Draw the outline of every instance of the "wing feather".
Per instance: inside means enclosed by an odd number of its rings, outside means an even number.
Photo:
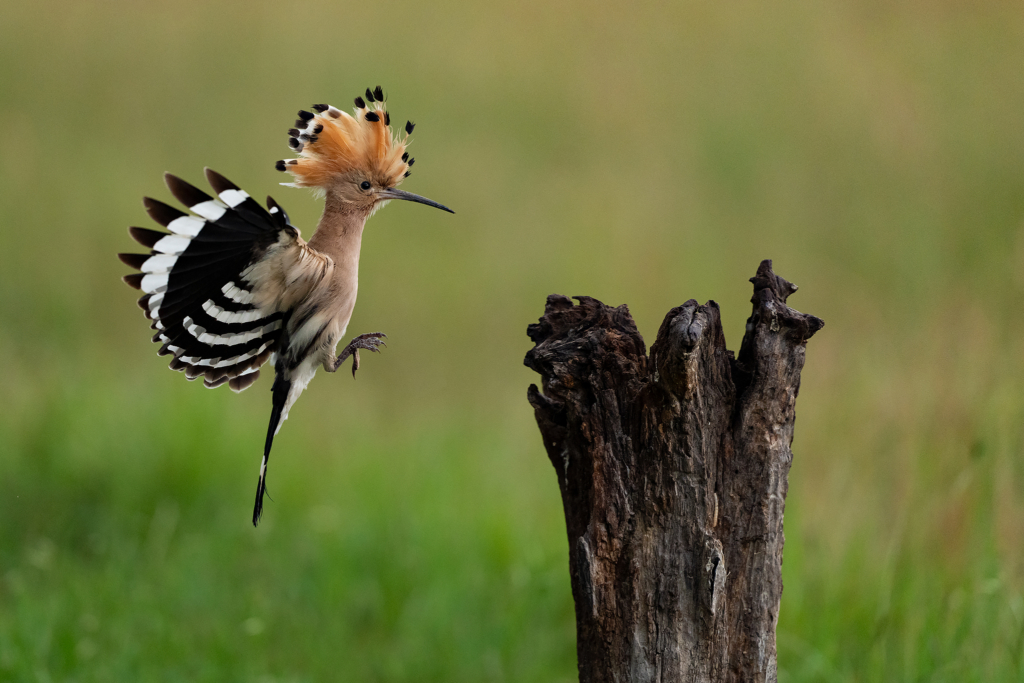
[[[141,272],[125,276],[125,282],[145,293],[138,301],[157,332],[152,341],[162,344],[158,355],[173,355],[169,368],[184,372],[190,381],[201,377],[210,389],[227,383],[234,391],[242,391],[256,381],[260,368],[277,350],[290,313],[285,303],[300,298],[324,276],[331,259],[307,247],[281,207],[268,198],[269,212],[225,177],[207,168],[206,176],[217,197],[211,196],[175,176],[164,175],[169,190],[191,213],[185,212],[157,200],[144,198],[144,205],[151,218],[171,233],[132,227],[129,232],[136,241],[152,250],[149,254],[119,254],[121,261]],[[282,292],[285,283],[300,282],[304,292]],[[281,274],[285,277],[271,277],[265,274]]]

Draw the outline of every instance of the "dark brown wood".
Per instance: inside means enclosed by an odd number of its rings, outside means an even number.
[[[579,673],[581,683],[699,682],[722,681],[776,681],[775,632],[782,590],[783,517],[797,397],[807,340],[824,325],[819,318],[794,311],[785,301],[798,288],[772,272],[771,261],[763,261],[754,279],[753,309],[737,359],[726,348],[718,304],[689,301],[667,313],[649,355],[626,306],[613,308],[589,297],[548,296],[544,316],[527,330],[535,345],[524,362],[542,376],[543,392],[531,384],[528,395],[561,491],[569,541],[571,584],[576,607]]]

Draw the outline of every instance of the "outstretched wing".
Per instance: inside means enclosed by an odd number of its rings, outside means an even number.
[[[132,227],[128,230],[134,239],[151,250],[149,254],[118,254],[122,261],[142,272],[123,277],[126,283],[145,292],[139,303],[157,332],[152,341],[162,343],[159,355],[174,355],[169,368],[185,372],[189,381],[203,375],[205,386],[212,388],[227,382],[234,391],[241,391],[256,381],[260,368],[275,351],[292,302],[305,293],[282,290],[293,282],[308,291],[312,278],[308,274],[323,274],[330,265],[329,259],[307,248],[281,208],[268,197],[269,212],[223,176],[206,168],[206,176],[218,197],[214,198],[168,173],[164,178],[173,195],[195,215],[188,214],[156,200],[144,198],[148,214],[171,233]],[[303,278],[291,272],[301,266]]]

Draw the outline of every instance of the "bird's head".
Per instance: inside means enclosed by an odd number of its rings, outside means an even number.
[[[373,90],[367,89],[364,97],[355,97],[355,108],[352,115],[326,104],[314,105],[313,112],[300,111],[294,128],[289,130],[289,144],[299,158],[277,161],[277,169],[291,174],[296,181],[284,185],[313,188],[356,210],[371,213],[391,199],[399,199],[421,203],[454,213],[442,204],[396,188],[408,176],[415,159],[409,157],[407,149],[414,126],[413,122],[406,122],[403,136],[393,134],[382,88],[378,86]]]

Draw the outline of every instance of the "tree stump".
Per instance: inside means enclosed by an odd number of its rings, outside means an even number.
[[[548,296],[543,317],[527,331],[534,344],[524,363],[542,376],[543,393],[531,384],[528,394],[548,455],[557,474],[568,532],[571,581],[576,613],[578,666],[581,683],[776,681],[775,633],[782,590],[783,517],[797,399],[807,340],[824,325],[821,320],[788,307],[785,301],[798,288],[775,274],[766,259],[754,278],[753,308],[738,357],[726,349],[718,304],[689,301],[668,312],[649,355],[626,305],[613,308],[589,297]]]

